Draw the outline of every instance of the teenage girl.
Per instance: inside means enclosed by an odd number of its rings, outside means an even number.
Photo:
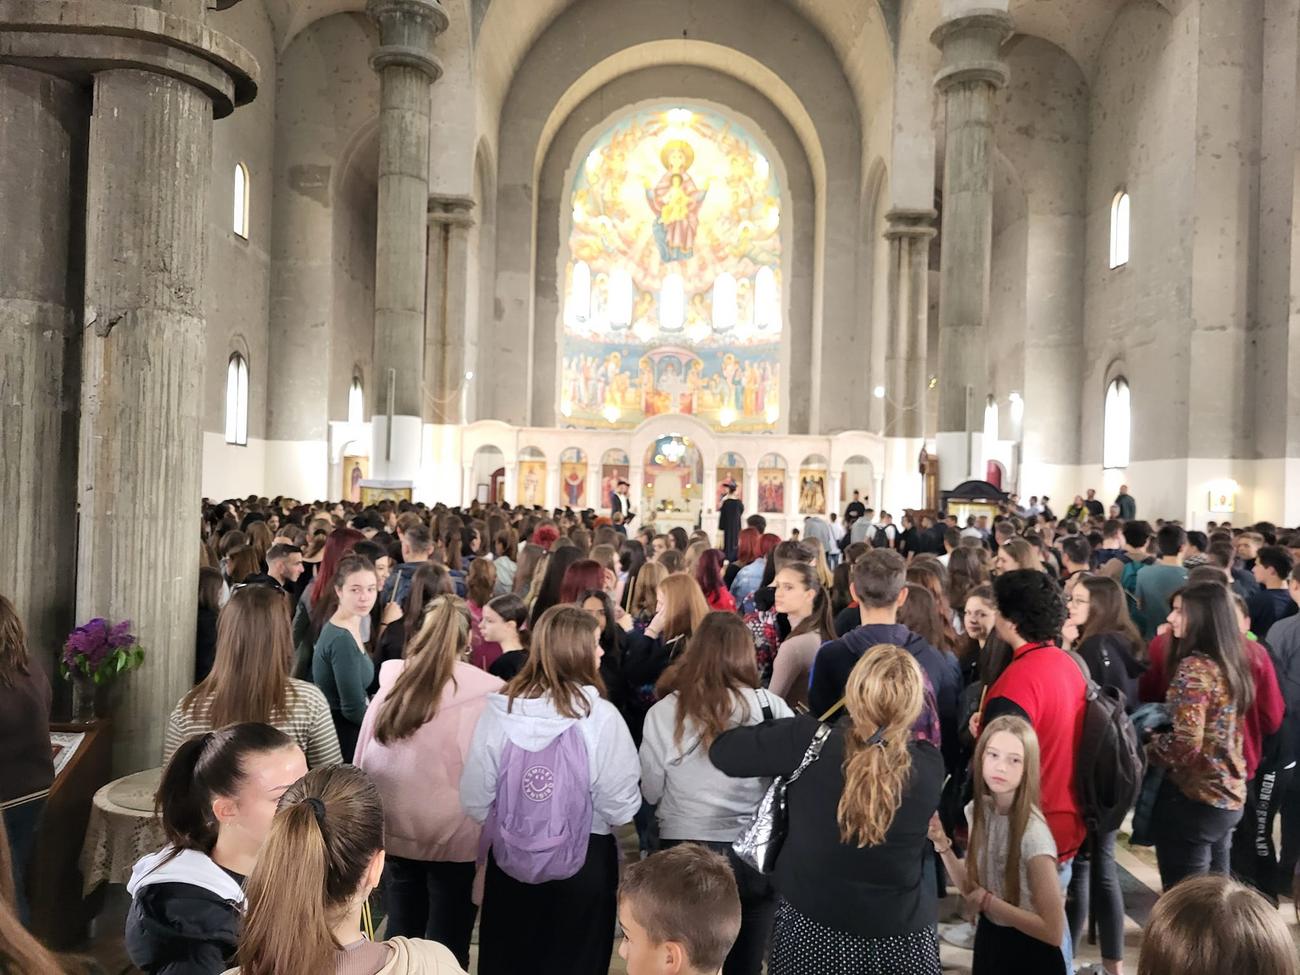
[[[139,860],[126,887],[133,899],[126,921],[125,942],[132,963],[152,975],[219,975],[233,958],[245,899],[242,887],[258,858],[282,794],[308,771],[304,753],[286,734],[264,723],[233,724],[189,739],[177,748],[164,770],[156,801],[168,846]]]

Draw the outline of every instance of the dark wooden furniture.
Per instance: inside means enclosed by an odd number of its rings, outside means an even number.
[[[85,835],[95,792],[111,780],[112,729],[110,720],[101,719],[89,724],[51,723],[51,731],[86,734],[76,752],[54,781],[39,832],[31,869],[32,929],[44,943],[57,951],[84,946],[96,907],[94,898],[84,899],[78,861]]]

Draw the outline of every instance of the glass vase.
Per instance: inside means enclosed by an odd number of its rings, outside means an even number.
[[[96,694],[97,686],[91,677],[81,674],[72,674],[72,722],[81,724],[90,723],[96,720]]]

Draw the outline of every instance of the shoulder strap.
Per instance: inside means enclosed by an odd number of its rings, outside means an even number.
[[[760,698],[760,705],[762,714],[765,721],[773,720],[774,714],[771,705],[770,699],[766,690],[758,687],[757,692]]]
[[[824,723],[844,706],[846,702],[846,698],[842,696],[838,701],[819,718],[819,721]]]
[[[791,783],[798,779],[801,775],[812,763],[816,761],[824,744],[832,729],[829,725],[821,723],[806,750],[804,755],[799,765],[786,779],[787,784]]]

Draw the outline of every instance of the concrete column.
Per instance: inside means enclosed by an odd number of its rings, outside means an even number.
[[[21,67],[0,64],[0,223],[5,229],[0,241],[0,455],[0,509],[6,513],[0,524],[0,593],[12,600],[26,628],[30,648],[48,674],[53,674],[56,652],[73,623],[77,393],[76,330],[70,327],[80,298],[80,271],[84,243],[81,213],[89,103],[83,91],[74,83]]]
[[[995,93],[1008,82],[1008,70],[1000,58],[1000,46],[1011,35],[1011,17],[1003,11],[987,10],[962,15],[940,24],[930,39],[943,51],[942,66],[934,81],[946,110],[939,310],[939,375],[940,389],[937,445],[940,456],[940,478],[946,486],[956,486],[971,467],[973,434],[982,429],[982,407],[988,390],[987,341],[992,240],[994,117]]]
[[[431,89],[442,69],[433,52],[435,39],[449,21],[438,0],[369,0],[367,11],[379,26],[380,43],[370,61],[381,79],[375,298],[374,393],[372,397],[372,475],[378,479],[416,481],[420,471],[423,425],[428,188],[429,184]]]
[[[459,424],[465,422],[463,392],[466,381],[466,329],[468,309],[469,233],[472,223],[473,198],[456,196],[432,196],[428,208],[428,286],[425,322],[425,372],[427,388],[425,420],[434,424]]]
[[[843,471],[828,471],[828,478],[827,490],[828,520],[831,513],[842,515],[841,509],[843,502],[841,487],[843,479]]]
[[[79,482],[78,618],[130,619],[147,654],[146,665],[122,682],[122,704],[115,713],[115,770],[123,772],[156,765],[168,710],[192,683],[195,611],[198,569],[195,540],[199,517],[201,450],[200,407],[205,328],[202,300],[213,115],[211,100],[195,86],[165,75],[123,68],[95,75],[90,131]]]
[[[885,236],[889,244],[889,273],[887,295],[888,342],[886,360],[887,399],[884,431],[886,436],[921,437],[924,431],[927,353],[929,243],[936,233],[933,224],[936,211],[896,209],[886,215],[888,225]]]

